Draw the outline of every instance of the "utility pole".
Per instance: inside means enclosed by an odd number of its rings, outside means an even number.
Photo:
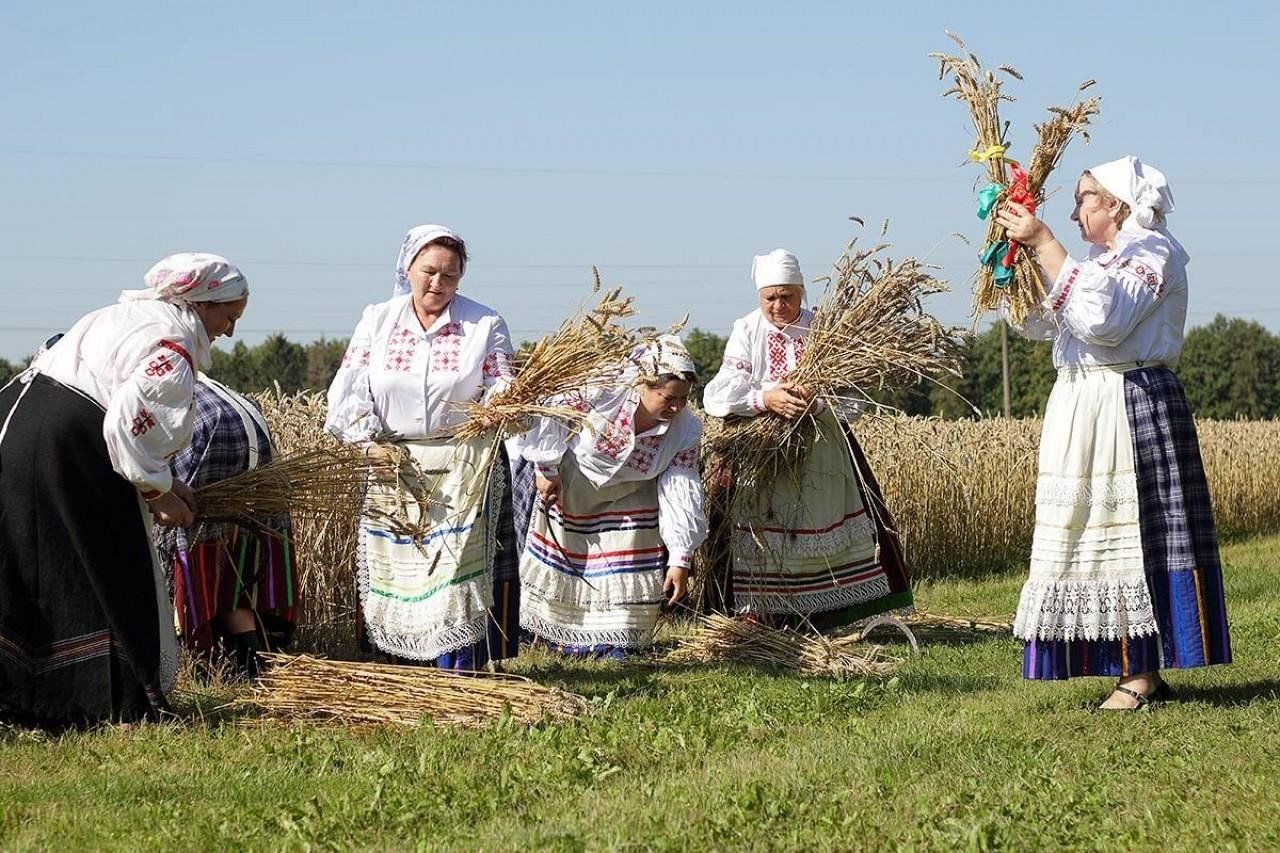
[[[1011,400],[1010,371],[1008,349],[1008,326],[1006,322],[1001,321],[1001,356],[1003,403],[1003,414],[1005,419],[1011,419]]]

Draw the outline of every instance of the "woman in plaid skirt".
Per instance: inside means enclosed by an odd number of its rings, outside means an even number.
[[[1029,578],[1023,589],[1013,631],[1024,643],[1024,677],[1055,680],[1090,675],[1118,678],[1116,689],[1100,707],[1107,710],[1133,710],[1170,696],[1160,670],[1230,662],[1231,654],[1216,533],[1194,424],[1182,385],[1173,371],[1182,348],[1187,299],[1187,253],[1164,226],[1175,205],[1164,174],[1131,155],[1085,171],[1077,185],[1072,220],[1091,249],[1083,260],[1071,257],[1049,228],[1018,204],[1008,203],[998,215],[1010,237],[1032,250],[1050,290],[1041,308],[1018,329],[1028,338],[1051,340],[1058,376],[1045,412],[1039,455],[1035,526]]]

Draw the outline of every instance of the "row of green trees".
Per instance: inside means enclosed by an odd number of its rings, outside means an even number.
[[[1280,417],[1280,337],[1256,322],[1219,315],[1211,323],[1189,330],[1178,369],[1194,410],[1199,417],[1260,419]],[[252,348],[239,341],[228,351],[215,348],[211,375],[242,391],[258,391],[279,386],[284,392],[327,389],[344,355],[346,340],[322,339],[300,345],[277,333]],[[880,399],[909,413],[952,418],[999,414],[1002,409],[1001,346],[999,326],[967,339],[961,377],[950,377],[881,395]],[[1011,370],[1011,413],[1017,417],[1041,414],[1055,377],[1049,344],[1027,341],[1011,334],[1008,341]],[[685,335],[685,342],[704,380],[713,376],[721,361],[725,338],[694,328]],[[26,365],[0,359],[0,385]]]

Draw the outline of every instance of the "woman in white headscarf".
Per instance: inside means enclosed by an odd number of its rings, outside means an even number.
[[[998,217],[1013,238],[1032,249],[1050,290],[1044,304],[1019,330],[1029,338],[1051,340],[1058,377],[1047,406],[1041,442],[1030,576],[1022,592],[1013,632],[1024,641],[1024,677],[1036,679],[1062,679],[1090,674],[1118,678],[1116,690],[1102,705],[1103,709],[1132,710],[1169,695],[1159,670],[1230,662],[1231,654],[1216,533],[1192,415],[1174,369],[1182,347],[1187,300],[1187,253],[1166,229],[1166,218],[1175,208],[1165,175],[1131,155],[1086,171],[1078,181],[1072,218],[1090,248],[1083,260],[1071,256],[1046,225],[1017,204],[1008,204]]]
[[[586,426],[571,435],[561,421],[541,417],[526,435],[516,440],[517,524],[521,532],[522,626],[560,650],[573,655],[620,658],[651,643],[661,605],[672,606],[685,595],[692,554],[706,537],[699,463],[700,420],[686,407],[697,368],[678,338],[665,335],[650,347],[634,354],[616,387],[592,390],[568,402],[586,416]],[[536,502],[528,486],[536,486]]]
[[[514,657],[518,648],[519,587],[511,522],[507,467],[501,446],[492,435],[462,442],[453,435],[467,419],[465,404],[482,401],[503,388],[512,376],[513,354],[506,322],[496,311],[457,293],[468,259],[463,239],[442,225],[423,225],[409,231],[398,254],[392,299],[366,308],[328,393],[327,430],[345,442],[363,445],[370,455],[390,460],[407,453],[415,465],[401,466],[397,481],[371,484],[369,511],[362,520],[357,561],[363,624],[371,645],[399,660],[433,663],[443,669],[474,672],[492,660]],[[397,516],[402,524],[389,523],[386,514]]]
[[[815,413],[819,434],[796,481],[778,481],[770,493],[735,501],[740,516],[726,520],[731,558],[730,604],[738,611],[759,617],[829,629],[912,605],[910,581],[888,510],[846,419],[854,413],[836,413],[824,408]],[[796,257],[782,248],[754,258],[752,270],[759,308],[734,323],[719,372],[704,390],[704,408],[710,416],[799,418],[812,408],[811,393],[786,379],[802,358],[814,312],[804,307],[805,285]]]
[[[236,267],[217,255],[185,253],[164,258],[145,275],[146,289],[122,292],[119,303],[87,314],[0,393],[0,713],[47,724],[74,724],[158,717],[176,676],[177,649],[172,606],[149,532],[152,517],[161,525],[190,525],[195,504],[189,486],[172,476],[168,459],[192,441],[195,371],[210,366],[212,340],[232,333],[248,302],[248,283]]]

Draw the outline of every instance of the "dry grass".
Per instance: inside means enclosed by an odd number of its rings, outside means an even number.
[[[832,639],[819,634],[765,626],[756,622],[713,613],[699,618],[693,632],[682,639],[676,649],[668,654],[667,660],[683,663],[718,663],[735,662],[779,668],[807,674],[837,677],[849,676],[882,678],[894,674],[901,662],[900,658],[887,654],[882,646],[863,642],[859,634]]]
[[[1099,111],[1099,97],[1093,96],[1076,101],[1070,108],[1049,107],[1050,119],[1034,127],[1038,139],[1030,151],[1026,175],[1020,178],[1018,161],[1006,156],[1011,147],[1008,122],[1000,118],[1000,103],[1016,100],[1001,89],[1006,78],[1022,80],[1021,73],[1007,64],[988,70],[960,38],[948,32],[964,54],[932,53],[928,55],[939,62],[939,80],[951,76],[954,85],[942,94],[966,104],[973,122],[975,141],[970,158],[985,165],[988,181],[1001,187],[993,211],[1011,199],[1034,211],[1045,201],[1044,186],[1071,139],[1078,134],[1088,142],[1087,128]],[[985,264],[979,268],[975,293],[975,315],[996,309],[1005,295],[1009,298],[1011,318],[1019,323],[1044,300],[1045,292],[1037,267],[1027,252],[1018,252],[1016,242],[1011,244],[1009,254],[996,262],[1013,269],[1012,280],[997,285],[993,267]],[[995,221],[994,214],[987,217],[987,232],[983,250],[1007,241],[1006,230]],[[1096,82],[1090,79],[1079,86],[1081,92]]]
[[[483,673],[457,675],[426,667],[333,661],[304,655],[268,654],[268,670],[248,696],[233,702],[231,706],[255,708],[262,712],[255,722],[290,723],[301,721],[357,727],[388,726],[415,726],[427,721],[439,726],[477,727],[507,716],[524,723],[567,719],[588,712],[590,703],[581,696],[541,685],[521,676]]]

